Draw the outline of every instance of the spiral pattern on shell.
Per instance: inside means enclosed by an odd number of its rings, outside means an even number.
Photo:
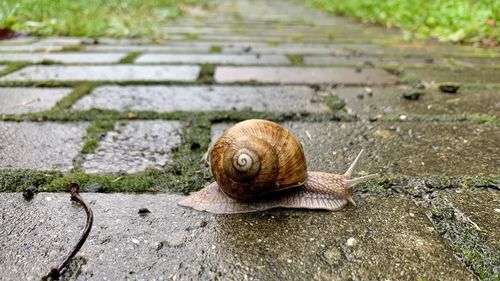
[[[246,200],[257,198],[267,193],[285,189],[303,184],[307,177],[307,167],[305,157],[301,145],[289,131],[277,124],[266,120],[248,120],[237,124],[224,133],[215,143],[211,152],[211,165],[212,173],[221,190],[227,195],[235,199]]]

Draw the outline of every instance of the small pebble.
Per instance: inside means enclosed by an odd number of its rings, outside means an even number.
[[[34,196],[37,191],[38,193],[38,189],[34,186],[30,186],[24,189],[22,194],[25,200],[29,200],[33,199]]]
[[[140,208],[138,212],[139,214],[143,214],[150,213],[149,209],[145,208]]]
[[[353,247],[357,245],[358,241],[354,238],[353,239],[352,237],[348,239],[347,242],[347,246],[349,247]]]
[[[364,95],[362,94],[358,94],[357,97],[359,99],[363,99],[364,97]]]
[[[140,243],[140,241],[136,239],[132,239],[131,241],[133,242],[131,243],[138,244]]]
[[[402,94],[401,97],[408,100],[417,100],[424,94],[421,92],[406,92]]]
[[[453,94],[457,93],[457,92],[460,87],[460,85],[448,84],[443,84],[439,86],[439,90],[444,93],[448,93]]]
[[[494,209],[495,212],[500,213],[500,209]]]

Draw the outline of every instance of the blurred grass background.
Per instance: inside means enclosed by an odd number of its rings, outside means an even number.
[[[133,37],[137,36],[158,37],[163,35],[161,24],[182,14],[182,5],[208,5],[211,0],[0,0],[0,28],[7,28],[15,30],[31,32],[36,35],[45,36],[54,35],[98,37],[102,36],[121,37]]]
[[[140,36],[152,38],[160,38],[165,35],[160,26],[167,20],[181,15],[186,5],[199,5],[208,6],[216,0],[0,0],[0,27],[29,32],[42,36],[56,35],[98,37],[104,36],[117,37],[133,37]],[[470,43],[480,42],[486,45],[498,45],[500,41],[500,0],[303,0],[313,6],[333,13],[355,17],[365,22],[377,23],[389,27],[397,27],[404,30],[404,40],[435,38],[440,41]]]
[[[468,43],[481,42],[485,44],[494,44],[500,42],[500,0],[495,0],[304,0],[312,6],[337,14],[356,17],[362,21],[381,24],[388,27],[398,27],[404,30],[405,40],[433,38],[446,42],[459,42]]]

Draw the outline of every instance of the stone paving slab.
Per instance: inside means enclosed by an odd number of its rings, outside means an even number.
[[[332,92],[346,102],[347,107],[359,116],[366,118],[389,114],[395,114],[406,115],[411,114],[426,115],[434,115],[453,114],[457,115],[466,114],[488,114],[500,116],[500,99],[498,90],[492,89],[459,89],[458,93],[454,94],[449,94],[443,93],[438,90],[427,89],[425,90],[412,89],[405,86],[385,88],[380,87],[371,88],[372,94],[368,95],[364,87],[347,87],[336,89]],[[403,93],[412,94],[420,94],[418,100],[410,100],[402,97]]]
[[[45,81],[49,80],[64,81],[105,81],[109,80],[114,81],[140,80],[155,81],[169,80],[176,81],[196,81],[200,68],[199,66],[149,66],[127,65],[84,66],[70,66],[48,65],[38,65],[36,66],[29,66],[0,78],[0,81]]]
[[[54,106],[57,102],[73,90],[69,88],[0,88],[0,114],[17,114],[41,111],[48,110]]]
[[[351,53],[347,51],[341,46],[332,44],[296,43],[281,43],[275,46],[265,45],[257,45],[251,43],[247,44],[231,45],[224,47],[223,52],[225,53],[244,52],[264,54],[272,53],[275,54],[293,54],[306,55],[310,54],[317,55],[323,55],[328,54],[337,56],[348,55]]]
[[[57,45],[64,46],[79,45],[85,40],[79,37],[49,37],[47,38],[43,38],[41,39],[37,42],[34,44],[43,45],[47,45],[45,46],[52,45],[52,46]]]
[[[186,111],[237,110],[247,110],[281,112],[325,112],[329,111],[327,106],[319,102],[314,102],[318,99],[313,89],[305,86],[270,86],[260,87],[232,86],[131,86],[125,87],[115,86],[98,87],[91,94],[80,99],[72,108],[80,111],[92,108],[98,108],[118,110],[147,110],[163,112],[180,110]]]
[[[36,52],[43,51],[47,52],[54,51],[58,51],[62,50],[64,46],[59,45],[55,46],[38,45],[32,44],[30,45],[0,45],[0,52]]]
[[[117,63],[121,59],[127,55],[127,53],[83,53],[79,52],[75,53],[64,52],[65,53],[6,53],[4,54],[0,53],[0,61],[6,61],[10,62],[21,61],[25,61],[37,63],[48,60],[51,61],[63,63],[87,63],[91,64],[100,63]]]
[[[500,83],[500,68],[484,68],[461,68],[457,69],[439,68],[405,68],[405,75],[426,81],[440,83],[446,82],[467,83]]]
[[[430,57],[441,56],[470,56],[490,54],[494,56],[496,51],[471,47],[456,46],[449,44],[431,44],[386,46],[371,44],[345,44],[345,47],[356,52],[357,53],[365,55],[390,56],[406,56],[404,55],[413,56],[417,55]]]
[[[16,168],[44,170],[58,169],[62,171],[70,171],[73,167],[72,161],[78,154],[83,144],[83,138],[87,124],[85,123],[39,123],[23,122],[19,123],[13,122],[0,122],[0,163],[0,168]]]
[[[85,46],[85,51],[94,52],[162,52],[169,53],[167,52],[184,53],[208,53],[210,50],[210,46],[207,44],[197,46],[193,45],[186,46],[180,45],[174,45],[170,44],[166,45],[130,45],[93,45]]]
[[[113,173],[120,172],[133,173],[142,171],[149,167],[161,168],[166,164],[172,163],[172,150],[179,146],[181,142],[181,132],[182,123],[175,121],[149,121],[132,121],[125,123],[117,123],[114,130],[108,132],[103,140],[101,140],[98,148],[94,153],[86,154],[83,165],[83,170],[88,173]]]
[[[38,39],[37,37],[29,36],[22,36],[18,37],[10,38],[7,40],[0,40],[0,46],[3,45],[11,45],[28,44],[36,42]]]
[[[472,67],[491,66],[499,66],[500,64],[500,58],[456,58],[453,60],[468,67]]]
[[[99,194],[83,193],[84,200],[91,203],[95,218],[94,225],[87,241],[70,265],[69,280],[244,280],[383,280],[475,280],[473,276],[460,264],[421,211],[410,199],[398,196],[383,198],[371,196],[356,199],[359,207],[350,207],[338,212],[328,212],[276,210],[252,215],[211,215],[176,206],[182,196],[166,194]],[[84,222],[84,213],[80,206],[70,202],[68,193],[39,193],[30,201],[25,201],[20,193],[4,193],[0,195],[1,224],[0,233],[0,270],[7,279],[37,280],[68,252],[79,236]],[[138,215],[139,208],[147,208],[151,213]],[[356,243],[346,244],[354,239]]]
[[[285,56],[281,55],[243,55],[221,54],[188,54],[184,55],[180,54],[144,54],[136,59],[135,63],[179,63],[200,64],[204,63],[213,64],[241,64],[264,65],[287,65],[291,63]]]
[[[360,69],[340,67],[335,68],[293,67],[216,67],[215,80],[220,83],[243,82],[275,83],[292,84],[306,84],[325,83],[355,85],[381,85],[394,84],[399,82],[399,78],[388,73],[380,69]]]
[[[391,174],[398,174],[414,176],[439,174],[451,176],[485,174],[500,174],[500,148],[497,143],[500,138],[500,131],[497,127],[487,124],[443,123],[365,123],[357,122],[343,123],[339,122],[331,123],[285,122],[283,125],[296,135],[303,145],[308,163],[309,170],[327,171],[338,173],[344,173],[362,148],[365,151],[356,172]],[[217,125],[212,128],[212,139],[217,139],[229,125]]]
[[[354,56],[304,56],[304,63],[308,65],[350,65],[371,66],[384,64],[411,65],[440,65],[445,64],[441,61],[432,59],[420,58],[398,58],[376,57]]]

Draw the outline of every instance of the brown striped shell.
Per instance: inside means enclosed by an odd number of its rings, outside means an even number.
[[[249,200],[261,197],[265,194],[302,185],[307,180],[307,164],[301,144],[291,132],[272,121],[253,119],[238,123],[229,129],[215,142],[210,155],[210,161],[212,173],[220,189],[229,197],[240,200]]]

